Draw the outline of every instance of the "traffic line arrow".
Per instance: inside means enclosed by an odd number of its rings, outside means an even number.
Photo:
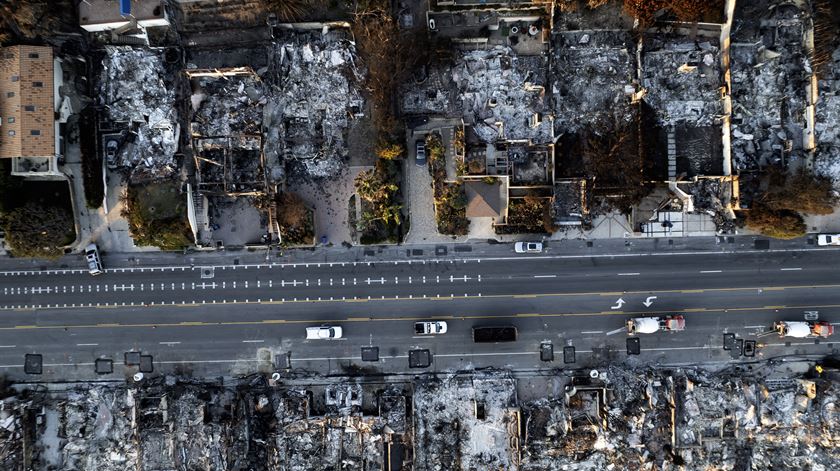
[[[611,306],[611,309],[616,310],[621,308],[625,302],[622,298],[619,298],[614,306]]]
[[[646,299],[643,303],[646,307],[650,307],[653,303],[653,300],[657,299],[657,296],[650,296],[646,298]]]

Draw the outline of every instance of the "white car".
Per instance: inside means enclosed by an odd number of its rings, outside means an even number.
[[[95,243],[91,243],[86,247],[84,255],[91,275],[99,275],[104,273],[102,264],[97,245]]]
[[[541,253],[543,249],[543,244],[540,242],[517,242],[515,245],[515,253]]]
[[[338,339],[342,337],[342,328],[338,326],[321,326],[317,327],[306,327],[306,340],[319,339],[323,340],[330,339]]]
[[[840,246],[840,234],[819,234],[817,238],[817,246]]]

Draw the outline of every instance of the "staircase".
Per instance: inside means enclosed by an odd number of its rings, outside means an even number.
[[[668,129],[667,139],[668,161],[668,179],[672,181],[676,178],[676,146],[675,131],[673,127]]]
[[[206,202],[206,198],[202,195],[193,193],[192,198],[194,209],[194,214],[196,225],[197,238],[196,243],[204,245],[209,245],[212,241],[212,234],[209,227],[208,212]]]

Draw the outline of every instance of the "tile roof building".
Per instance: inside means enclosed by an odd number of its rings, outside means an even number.
[[[18,45],[0,48],[0,120],[0,158],[30,158],[34,157],[51,158],[56,157],[56,143],[54,75],[53,53],[51,47]]]

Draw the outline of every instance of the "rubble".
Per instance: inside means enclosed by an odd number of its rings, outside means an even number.
[[[300,32],[289,33],[279,38],[272,48],[269,72],[271,88],[266,102],[265,117],[265,154],[270,167],[277,166],[284,161],[293,161],[303,168],[306,175],[312,178],[325,178],[337,176],[345,168],[348,155],[346,137],[353,120],[364,116],[365,105],[359,87],[365,72],[358,67],[355,44],[338,31],[326,36]]]
[[[547,56],[517,55],[509,46],[497,45],[483,49],[457,49],[453,65],[436,64],[415,77],[414,83],[405,84],[402,93],[402,110],[406,115],[429,114],[450,118],[461,117],[466,125],[472,127],[480,143],[491,144],[501,141],[528,141],[532,144],[553,144],[553,118],[545,96]]]
[[[568,32],[554,35],[552,51],[552,93],[556,133],[567,132],[577,133],[594,126],[601,126],[603,120],[617,116],[620,120],[631,121],[630,96],[635,90],[634,80],[636,65],[635,55],[630,53],[634,46],[628,33],[609,31],[591,31],[587,32]]]
[[[816,105],[815,112],[815,128],[817,144],[817,149],[814,167],[815,173],[830,179],[836,189],[840,191],[840,45],[834,51],[829,62],[824,67],[825,75],[819,77],[818,83],[819,91],[819,100]]]
[[[546,71],[546,58],[541,56],[517,56],[508,46],[496,46],[491,49],[462,51],[452,69],[452,79],[458,90],[461,110],[466,124],[474,126],[476,133],[484,143],[493,143],[499,140],[528,140],[535,144],[545,144],[553,141],[552,123],[545,99]]]
[[[772,164],[776,165],[785,164],[792,158],[801,158],[806,147],[802,134],[807,126],[806,120],[807,92],[812,72],[805,44],[808,15],[793,4],[771,8],[768,1],[739,3],[732,35],[731,58],[731,76],[733,101],[732,124],[732,159],[738,170],[756,170]]]
[[[657,368],[613,365],[600,370],[573,370],[515,377],[505,370],[447,373],[367,384],[339,378],[269,380],[261,375],[205,382],[171,375],[127,384],[103,383],[66,384],[47,386],[15,385],[0,399],[0,462],[5,470],[40,469],[62,470],[97,469],[101,471],[190,469],[195,470],[249,469],[294,471],[325,470],[382,470],[386,459],[397,469],[432,470],[468,469],[571,470],[648,469],[719,469],[724,470],[839,469],[840,391],[835,373],[809,379],[760,362],[749,366],[713,371],[700,368]]]
[[[665,35],[650,35],[645,38],[642,60],[642,85],[646,92],[643,99],[656,111],[661,126],[673,126],[677,124],[685,124],[693,126],[711,126],[717,123],[723,111],[721,95],[722,80],[720,66],[720,49],[716,39],[700,38],[693,42],[680,37]]]
[[[516,398],[515,382],[512,378],[491,375],[485,378],[468,376],[462,377],[455,376],[439,380],[424,381],[417,385],[414,395],[416,446],[415,467],[416,471],[459,469],[516,469],[518,465],[518,435],[520,415]]]
[[[137,171],[159,177],[165,177],[175,172],[175,160],[180,132],[179,118],[175,106],[175,89],[172,78],[167,75],[162,50],[124,46],[106,46],[99,83],[99,96],[105,108],[104,117],[122,136],[115,166],[136,168]]]

